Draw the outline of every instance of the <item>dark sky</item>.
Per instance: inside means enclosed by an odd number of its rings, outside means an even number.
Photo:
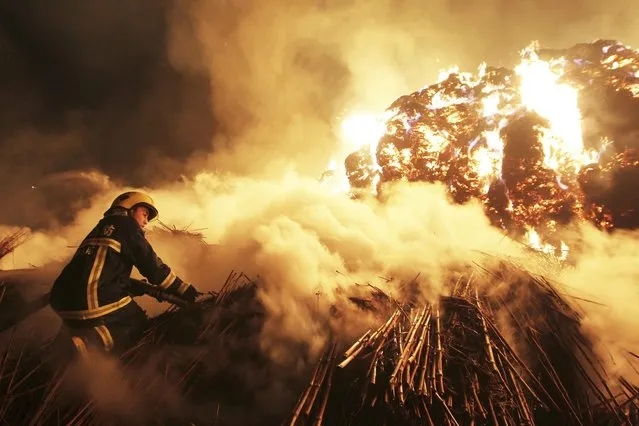
[[[46,225],[52,217],[71,218],[66,214],[82,197],[100,186],[100,182],[73,175],[56,176],[51,174],[72,170],[95,169],[108,175],[118,183],[144,185],[175,179],[182,173],[184,160],[196,150],[208,151],[215,127],[211,113],[208,75],[179,72],[169,64],[166,53],[168,0],[137,0],[117,3],[101,0],[28,0],[22,1],[0,0],[0,178],[3,201],[0,211],[0,224]],[[42,216],[42,209],[54,208],[50,217]]]

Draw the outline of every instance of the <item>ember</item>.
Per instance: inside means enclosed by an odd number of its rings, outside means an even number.
[[[344,163],[350,188],[354,193],[369,192],[380,195],[381,183],[399,180],[445,183],[452,201],[463,204],[472,199],[480,199],[493,224],[549,252],[559,250],[558,256],[565,256],[565,246],[560,239],[559,228],[577,220],[589,220],[602,229],[639,227],[639,205],[634,196],[624,197],[619,194],[636,194],[637,150],[639,146],[637,117],[639,112],[639,53],[616,41],[598,40],[589,44],[580,44],[565,50],[547,50],[533,44],[521,52],[521,63],[512,70],[482,65],[476,74],[459,72],[455,69],[441,74],[437,83],[397,99],[378,120],[386,128],[375,133],[377,128],[369,118],[359,137],[353,135],[357,117],[350,117],[347,122],[348,141],[360,141]]]

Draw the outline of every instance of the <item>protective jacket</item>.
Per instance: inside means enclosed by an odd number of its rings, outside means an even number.
[[[150,283],[176,294],[189,296],[196,291],[192,286],[175,275],[170,268],[158,257],[134,218],[123,212],[106,215],[87,236],[79,246],[72,259],[62,271],[52,287],[50,304],[60,317],[69,320],[90,320],[102,317],[123,308],[133,301],[129,292],[129,278],[134,265]]]

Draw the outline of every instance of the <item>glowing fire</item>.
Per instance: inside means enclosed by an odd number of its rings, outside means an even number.
[[[567,84],[560,83],[560,79],[564,74],[565,59],[561,58],[548,61],[540,60],[533,48],[524,49],[524,58],[521,64],[514,69],[521,79],[520,91],[523,104],[549,121],[550,129],[543,132],[542,142],[544,151],[544,165],[558,172],[560,165],[573,166],[575,174],[585,165],[598,161],[598,150],[584,150],[581,123],[582,118],[578,105],[578,89]]]
[[[569,249],[566,243],[562,241],[560,242],[560,246],[556,247],[552,244],[543,242],[541,238],[537,232],[532,228],[528,228],[525,236],[529,247],[537,251],[550,255],[554,256],[560,260],[564,260],[568,257]]]
[[[341,124],[342,139],[348,146],[348,152],[356,151],[364,147],[368,147],[374,156],[377,143],[386,131],[384,116],[371,113],[360,112],[356,112],[345,117]]]
[[[386,126],[385,122],[389,115],[387,114],[376,114],[368,112],[354,112],[344,117],[341,123],[340,133],[342,144],[342,149],[338,156],[341,158],[353,151],[366,150],[373,161],[372,170],[375,175],[374,179],[376,184],[379,178],[379,167],[375,162],[377,144],[380,139],[386,132]],[[348,192],[350,187],[343,162],[338,163],[335,159],[330,159],[327,169],[320,179],[322,183],[331,182],[331,186],[335,192]],[[332,182],[324,178],[337,176]]]
[[[580,100],[594,83],[639,97],[639,53],[617,42],[599,40],[564,51],[544,51],[535,43],[521,51],[521,62],[512,71],[481,65],[475,74],[461,72],[455,67],[441,72],[437,83],[397,99],[383,114],[355,113],[343,118],[341,131],[343,144],[348,153],[343,169],[336,172],[346,178],[343,189],[376,192],[378,182],[394,180],[445,182],[454,201],[462,203],[472,198],[481,198],[495,225],[517,231],[526,242],[539,251],[558,254],[563,259],[569,250],[562,240],[544,241],[545,237],[556,232],[558,224],[566,223],[574,217],[588,217],[600,226],[611,228],[610,215],[605,208],[592,202],[585,207],[586,198],[580,189],[582,174],[593,163],[598,163],[607,146],[612,144],[610,136],[587,137],[589,145],[586,149]]]

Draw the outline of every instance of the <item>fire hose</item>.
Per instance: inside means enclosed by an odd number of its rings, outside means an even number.
[[[130,278],[130,284],[129,291],[134,296],[148,295],[154,298],[160,302],[167,302],[184,309],[188,309],[196,306],[196,302],[191,302],[177,295],[168,292],[160,287],[152,285],[146,281]],[[6,318],[0,318],[0,333],[20,323],[32,315],[49,305],[50,301],[50,292],[47,293],[28,303],[17,312]]]

